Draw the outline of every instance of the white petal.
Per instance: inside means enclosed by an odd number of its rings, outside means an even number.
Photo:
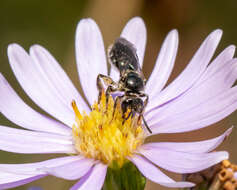
[[[228,153],[223,151],[223,152],[201,153],[194,153],[180,152],[174,151],[167,149],[163,149],[161,148],[159,149],[151,147],[149,148],[142,148],[138,151],[152,162],[157,165],[167,170],[172,172],[184,174],[185,173],[194,173],[203,170],[212,166],[222,161],[223,160],[228,159]]]
[[[231,45],[232,46],[229,46],[220,53],[212,62],[207,68],[206,70],[198,82],[199,83],[204,81],[208,78],[212,76],[214,74],[226,64],[234,57],[235,50],[235,46]]]
[[[137,155],[133,155],[133,157],[127,158],[132,161],[144,176],[150,180],[161,185],[168,187],[176,188],[193,187],[195,184],[188,182],[177,182],[167,176],[161,171],[151,163],[147,160]]]
[[[107,67],[103,41],[100,30],[95,22],[91,19],[82,19],[79,23],[77,27],[76,34],[76,54],[77,66],[80,80],[84,93],[87,98],[88,102],[92,105],[98,96],[98,92],[96,84],[96,79],[98,74],[102,74],[107,75]]]
[[[47,50],[39,45],[35,45],[30,48],[30,55],[39,69],[42,73],[43,76],[48,79],[48,81],[52,83],[52,84],[55,88],[59,96],[61,96],[65,104],[71,107],[71,103],[73,99],[76,101],[78,106],[81,111],[85,111],[88,113],[90,110],[86,103],[80,95],[76,89],[67,75],[56,60],[54,58]]]
[[[10,173],[6,172],[1,172],[0,170],[0,189],[7,189],[17,187],[31,182],[39,179],[46,176],[47,175],[26,175]]]
[[[147,111],[148,111],[154,107],[154,102],[156,102],[156,105],[160,105],[178,96],[188,90],[199,78],[202,75],[211,59],[215,51],[220,40],[222,34],[222,30],[216,30],[210,34],[205,40],[197,51],[188,65],[180,75],[159,94],[150,100],[147,106]]]
[[[35,153],[75,153],[74,147],[73,144],[72,137],[68,137],[60,135],[44,133],[42,132],[35,132],[24,130],[0,126],[0,149],[6,151],[20,153],[32,154]]]
[[[146,42],[147,33],[146,31],[146,27],[143,21],[140,17],[135,17],[128,22],[124,28],[121,34],[121,37],[125,38],[135,46],[137,50],[138,59],[141,66],[142,67],[144,57]]]
[[[203,104],[211,99],[212,99],[219,95],[225,91],[229,90],[234,83],[237,78],[237,59],[233,59],[223,66],[208,78],[200,83],[200,82],[196,83],[190,90],[181,96],[161,107],[160,108],[151,110],[150,113],[146,113],[146,118],[151,125],[164,119],[178,114],[184,112],[186,112],[192,109],[201,104]]]
[[[165,142],[151,143],[145,144],[141,147],[144,149],[163,149],[176,151],[180,152],[197,153],[204,153],[212,151],[217,147],[228,137],[231,132],[233,127],[227,130],[226,131],[226,132],[219,136],[218,137],[207,140],[202,141],[190,142]]]
[[[192,109],[186,111],[179,114],[173,115],[161,121],[153,125],[155,126],[149,125],[149,126],[154,134],[159,133],[173,133],[190,131],[199,129],[217,122],[229,115],[237,109],[237,87],[234,87],[224,92],[217,96],[209,99],[208,101],[201,103],[203,104],[198,105]]]
[[[6,189],[15,187],[29,183],[35,180],[39,179],[48,175],[44,170],[44,168],[53,168],[62,166],[63,168],[63,165],[67,165],[72,162],[78,161],[82,159],[82,157],[76,156],[66,156],[68,157],[63,157],[49,160],[41,162],[25,164],[0,164],[0,189]]]
[[[101,164],[103,163],[99,163],[95,165],[85,176],[81,178],[79,182],[74,185],[70,190],[101,190],[102,186],[103,186],[106,175],[107,169],[107,165]]]
[[[43,170],[46,168],[52,168],[57,167],[73,162],[83,159],[83,157],[79,156],[64,156],[66,157],[61,157],[48,160],[39,162],[22,164],[0,164],[0,171],[2,172],[6,172],[15,174],[30,175],[34,175],[45,174],[47,173]]]
[[[90,159],[85,159],[78,160],[62,165],[54,167],[46,167],[42,170],[49,174],[57,177],[69,180],[75,180],[80,178],[87,174],[90,169],[93,165],[95,161]]]
[[[25,52],[23,48],[16,44],[13,44],[8,46],[8,55],[11,67],[17,79],[28,96],[39,106],[47,112],[53,116],[69,126],[73,125],[75,119],[75,115],[70,106],[65,104],[62,99],[59,95],[56,89],[49,80],[42,75],[42,71],[39,70],[34,62],[30,56]]]
[[[146,91],[148,95],[149,93],[149,98],[153,98],[152,97],[157,95],[163,88],[168,80],[169,77],[172,71],[174,65],[177,52],[178,48],[178,34],[177,30],[172,30],[167,36],[164,42],[163,43],[154,68],[150,77],[146,85]]]
[[[54,120],[37,112],[30,107],[22,101],[22,100],[16,93],[8,83],[4,77],[0,73],[0,112],[11,121],[16,124],[27,129],[28,129],[53,133],[65,135],[71,135],[71,129],[61,123]]]

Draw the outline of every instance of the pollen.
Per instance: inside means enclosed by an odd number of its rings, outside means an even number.
[[[131,156],[144,141],[145,137],[145,134],[141,125],[141,122],[138,121],[138,116],[130,117],[125,121],[123,117],[121,108],[119,103],[115,108],[114,105],[115,103],[112,97],[110,96],[107,105],[106,100],[104,93],[103,92],[100,102],[95,102],[89,115],[85,113],[80,113],[79,109],[74,101],[72,102],[72,106],[74,110],[76,118],[76,123],[73,125],[72,130],[73,137],[76,151],[80,154],[88,158],[92,158],[96,160],[99,160],[106,164],[111,165],[115,162],[121,167],[125,161],[127,156]]]

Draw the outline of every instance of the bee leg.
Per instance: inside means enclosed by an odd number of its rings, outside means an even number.
[[[142,119],[143,122],[145,126],[151,135],[152,133],[152,132],[147,123],[145,119],[143,114],[146,106],[148,102],[149,98],[150,97],[146,94],[143,94],[140,96],[145,97],[144,104],[144,110],[143,108],[142,113],[140,113],[138,121],[140,121]]]
[[[101,98],[103,91],[104,93],[104,88],[103,84],[104,83],[106,85],[112,86],[110,85],[116,86],[116,83],[112,80],[113,79],[105,75],[101,74],[100,73],[97,77],[97,87],[99,91],[98,99],[98,103],[100,103]],[[103,83],[102,82],[103,81]]]
[[[113,83],[109,85],[105,93],[106,97],[106,107],[107,109],[108,105],[109,98],[112,92],[114,92],[118,90],[117,85],[117,84],[113,82]]]
[[[115,111],[119,104],[120,102],[121,104],[121,99],[125,96],[123,95],[121,96],[117,96],[115,99],[113,110],[113,112],[112,119],[114,117]]]
[[[104,93],[104,88],[102,82],[104,75],[100,74],[97,76],[97,82],[96,80],[97,87],[99,91],[98,100],[98,105],[100,102],[101,98],[103,91]]]
[[[151,135],[152,133],[152,132],[150,128],[149,128],[147,123],[143,115],[141,115],[143,122],[145,126],[149,132]]]
[[[148,103],[149,97],[148,95],[144,93],[145,94],[141,94],[141,97],[145,97],[144,104],[144,109],[146,107]],[[144,110],[143,111],[144,113]]]

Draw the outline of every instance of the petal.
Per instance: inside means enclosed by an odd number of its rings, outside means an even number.
[[[74,185],[70,190],[87,190],[91,189],[96,190],[101,190],[102,186],[103,186],[106,175],[107,169],[107,165],[101,164],[103,163],[99,163],[95,165],[85,176],[81,178],[79,182]]]
[[[76,34],[76,58],[80,81],[85,95],[87,98],[88,102],[92,105],[98,96],[98,92],[96,84],[96,79],[98,74],[102,74],[107,75],[107,67],[103,41],[100,30],[95,22],[91,19],[82,19],[79,23],[77,27]]]
[[[46,167],[48,168],[53,167],[55,167],[77,161],[78,160],[82,159],[82,157],[76,156],[66,156],[68,157],[63,157],[49,160],[41,162],[25,164],[0,164],[0,189],[12,188],[18,186],[28,183],[43,177],[47,175],[48,174],[42,170]]]
[[[229,46],[220,53],[212,62],[207,68],[205,72],[202,76],[199,81],[199,83],[204,81],[208,78],[212,76],[214,74],[220,69],[234,57],[235,50],[235,46],[234,45],[230,45],[232,46]]]
[[[155,106],[163,104],[168,101],[178,96],[188,90],[199,78],[202,75],[211,59],[215,51],[220,40],[222,34],[222,30],[216,30],[210,34],[205,40],[197,51],[188,65],[180,75],[159,94],[149,101],[151,103],[148,103],[147,108],[148,111],[154,107],[154,102],[156,102]]]
[[[30,107],[22,101],[22,100],[16,93],[8,83],[1,73],[0,74],[0,112],[7,118],[14,123],[18,125],[27,129],[33,130],[53,133],[65,135],[71,135],[71,129],[61,123],[54,120],[44,115],[37,112]]]
[[[69,126],[73,125],[75,119],[74,113],[70,105],[66,105],[62,99],[59,95],[55,87],[42,73],[42,70],[39,70],[34,62],[31,57],[27,54],[23,48],[16,44],[8,45],[8,55],[10,64],[15,75],[21,86],[30,98],[39,106],[47,112],[53,116]]]
[[[84,110],[88,113],[90,110],[86,103],[76,89],[67,75],[56,60],[54,58],[47,50],[39,45],[35,45],[30,48],[30,55],[39,69],[40,70],[42,71],[42,75],[43,75],[49,80],[56,89],[58,93],[66,104],[70,106],[72,101],[73,100],[77,100],[77,106],[78,104],[80,110]]]
[[[0,172],[0,189],[8,189],[23,185],[39,179],[46,176],[47,175],[26,175],[16,174],[4,172]]]
[[[79,156],[64,156],[66,157],[62,157],[48,160],[39,162],[22,164],[0,164],[0,171],[2,172],[6,172],[16,174],[29,175],[33,175],[46,174],[45,169],[46,168],[52,168],[60,166],[83,159],[83,157]]]
[[[142,68],[144,56],[145,52],[146,40],[147,34],[145,25],[141,17],[134,17],[127,23],[123,30],[121,34],[121,37],[125,38],[135,46],[137,50],[138,59],[141,66]],[[113,67],[111,67],[110,76],[115,80],[113,81],[118,81],[119,77],[119,72]]]
[[[146,85],[146,91],[148,95],[149,93],[149,98],[151,98],[159,93],[163,88],[168,80],[169,77],[172,71],[174,65],[177,52],[178,48],[178,34],[177,30],[172,30],[167,36],[162,46],[159,54],[154,68],[152,72]]]
[[[9,152],[24,153],[28,154],[37,153],[75,153],[74,146],[73,147],[72,137],[68,137],[60,135],[52,134],[41,132],[35,132],[24,130],[0,126],[0,150],[9,151]]]
[[[123,30],[121,34],[121,37],[125,38],[135,46],[137,50],[137,54],[139,59],[139,62],[142,68],[142,66],[144,57],[146,42],[147,33],[146,31],[146,27],[141,17],[134,17],[127,23]]]
[[[227,130],[221,135],[215,138],[210,139],[208,140],[193,142],[165,142],[151,143],[145,144],[141,147],[144,149],[164,149],[181,152],[196,153],[204,153],[212,151],[217,147],[228,137],[231,132],[233,127]]]
[[[146,118],[147,120],[151,120],[150,125],[154,124],[156,122],[160,121],[165,118],[190,110],[195,107],[201,104],[206,102],[212,98],[214,98],[225,91],[231,89],[229,88],[233,85],[237,78],[237,59],[233,59],[228,62],[228,63],[224,65],[214,74],[204,81],[195,85],[187,92],[181,96],[165,105],[157,109],[150,110],[150,114],[146,113]]]
[[[162,120],[153,125],[149,125],[149,126],[154,134],[161,133],[174,133],[190,131],[199,129],[217,122],[229,115],[237,109],[237,87],[233,87],[217,96],[209,99],[193,108],[175,115],[173,115]]]
[[[192,173],[200,171],[210,167],[222,161],[223,160],[228,159],[228,153],[223,151],[222,152],[202,153],[195,153],[179,152],[171,150],[160,148],[161,149],[150,147],[149,148],[145,147],[147,148],[142,148],[138,151],[152,162],[160,167],[172,172],[184,174],[185,173]]]
[[[161,171],[151,163],[147,160],[138,155],[134,155],[134,156],[129,158],[129,160],[133,162],[143,175],[150,180],[163,186],[175,188],[193,187],[195,184],[188,182],[177,182],[167,176]]]
[[[50,168],[44,168],[44,171],[51,175],[69,180],[74,180],[78,179],[82,177],[86,174],[87,174],[89,170],[90,170],[94,163],[94,161],[90,159],[81,159],[83,160],[78,160],[61,166]]]

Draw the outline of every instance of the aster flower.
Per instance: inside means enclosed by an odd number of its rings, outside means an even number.
[[[216,164],[229,157],[227,152],[210,152],[220,144],[231,131],[230,129],[220,136],[212,139],[196,142],[162,142],[143,144],[146,136],[164,133],[177,133],[200,129],[216,122],[227,116],[237,109],[237,87],[232,87],[237,76],[236,59],[232,59],[236,47],[230,45],[216,58],[212,62],[211,60],[222,34],[221,30],[217,30],[211,33],[205,40],[183,72],[170,84],[164,88],[173,68],[178,46],[178,35],[176,30],[171,31],[167,36],[162,46],[152,73],[146,85],[146,91],[150,99],[144,115],[153,133],[148,135],[140,125],[134,126],[134,120],[130,118],[123,124],[120,110],[116,108],[115,117],[111,117],[114,100],[110,98],[108,108],[105,107],[103,95],[100,104],[96,103],[98,92],[96,85],[96,78],[98,74],[108,75],[105,52],[102,37],[98,27],[92,19],[82,19],[78,25],[76,35],[76,57],[79,76],[82,88],[90,106],[82,98],[58,63],[47,50],[38,45],[31,46],[29,55],[22,47],[16,44],[9,45],[8,54],[10,65],[19,83],[29,97],[41,108],[54,118],[49,117],[37,112],[23,102],[1,74],[0,77],[0,109],[2,114],[11,121],[27,130],[11,128],[1,125],[0,132],[0,149],[5,151],[26,154],[40,154],[61,153],[70,155],[62,157],[35,163],[21,164],[0,164],[0,189],[10,188],[25,184],[48,175],[52,175],[69,180],[81,179],[70,189],[89,189],[98,190],[102,188],[107,173],[115,161],[121,168],[129,159],[145,177],[155,182],[168,187],[191,187],[195,184],[188,182],[176,182],[161,171],[157,166],[172,172],[183,174],[196,172]],[[136,46],[140,64],[142,64],[145,50],[146,38],[146,28],[141,18],[133,18],[127,24],[120,35]],[[116,81],[119,73],[111,68],[110,76]]]

